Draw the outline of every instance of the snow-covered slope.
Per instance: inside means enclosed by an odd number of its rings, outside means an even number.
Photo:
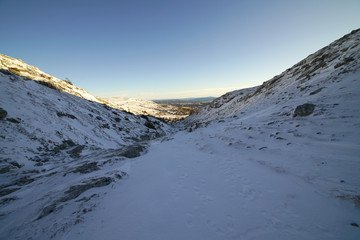
[[[147,154],[132,162],[130,176],[122,186],[118,186],[104,198],[98,209],[88,214],[86,221],[77,225],[64,235],[64,239],[170,239],[206,239],[210,240],[239,239],[311,239],[315,240],[360,239],[360,183],[359,179],[360,165],[360,112],[357,108],[360,104],[360,31],[358,30],[333,43],[244,96],[239,92],[229,93],[187,120],[188,130],[179,132],[165,141],[153,143]]]
[[[228,93],[213,101],[214,102],[193,114],[186,119],[187,123],[203,122],[236,116],[245,115],[248,117],[253,117],[266,112],[276,114],[292,115],[297,105],[308,102],[312,102],[316,105],[315,114],[322,114],[322,108],[329,108],[331,104],[338,96],[342,97],[347,87],[340,89],[336,89],[336,85],[341,85],[342,77],[348,73],[354,72],[359,66],[360,49],[359,42],[360,31],[356,30],[340,39],[321,49],[282,73],[265,82],[259,87],[241,90]]]
[[[167,105],[163,105],[150,101],[139,99],[132,98],[116,97],[110,97],[105,99],[119,108],[137,115],[143,114],[166,120],[167,121],[175,121],[183,119],[187,117],[192,112],[192,108],[179,107]]]
[[[138,116],[110,107],[85,91],[63,81],[52,77],[43,73],[39,70],[20,61],[6,56],[0,55],[0,167],[0,239],[25,238],[24,233],[17,233],[18,229],[23,229],[31,232],[30,236],[34,237],[45,229],[51,228],[54,232],[77,220],[74,218],[60,219],[56,227],[44,217],[54,212],[80,211],[77,207],[85,202],[76,203],[74,199],[83,192],[91,192],[99,196],[99,190],[95,193],[91,189],[109,185],[117,179],[124,173],[117,169],[110,171],[109,166],[128,158],[137,157],[144,151],[148,141],[165,135],[169,128],[166,124],[156,119],[145,116]],[[50,236],[42,235],[42,240]],[[95,204],[87,200],[86,204]]]
[[[27,64],[19,59],[15,59],[5,55],[0,54],[0,68],[5,74],[9,72],[13,74],[37,81],[38,83],[42,84],[51,88],[58,89],[80,97],[92,101],[109,104],[104,100],[100,98],[94,96],[82,89],[75,86],[70,82],[59,79],[43,72],[36,67]]]
[[[360,180],[360,110],[360,30],[356,30],[324,48],[257,88],[232,92],[213,102],[212,107],[205,108],[184,121],[185,131],[180,131],[150,143],[146,153],[134,159],[126,159],[137,154],[142,148],[137,141],[129,138],[123,147],[109,149],[105,146],[114,140],[103,132],[86,135],[87,131],[95,131],[73,121],[83,118],[74,114],[81,113],[88,114],[87,110],[80,110],[79,104],[96,104],[92,102],[77,102],[72,98],[65,108],[60,104],[52,126],[67,126],[59,130],[68,133],[66,138],[58,140],[48,129],[50,142],[44,137],[44,146],[38,144],[38,139],[21,140],[42,132],[46,123],[25,132],[27,124],[37,124],[31,119],[38,116],[48,119],[52,111],[29,116],[21,115],[22,110],[30,114],[28,102],[38,100],[29,98],[27,93],[17,96],[14,91],[24,91],[20,83],[34,91],[40,89],[41,85],[23,79],[11,80],[15,76],[0,75],[8,85],[19,86],[10,94],[11,90],[0,90],[3,97],[19,103],[10,109],[7,117],[2,117],[1,140],[5,140],[5,153],[0,163],[8,168],[1,169],[2,195],[0,199],[0,238],[7,239],[160,239],[204,239],[213,240],[236,239],[314,239],[334,240],[343,239],[356,240],[360,238]],[[130,134],[140,140],[142,135],[140,123],[150,125],[144,119],[127,116],[136,130],[128,129]],[[82,148],[65,139],[71,138],[75,141],[80,133],[91,139],[89,147]],[[112,126],[112,113],[92,105],[99,113],[91,123],[95,124],[99,115]],[[59,95],[43,100],[48,95],[52,96],[56,93],[36,94],[44,105],[53,105]],[[155,128],[144,131],[155,134],[161,126],[149,118]],[[25,158],[32,153],[26,149],[27,144],[34,152],[34,162]],[[74,127],[86,130],[71,135]],[[22,166],[17,161],[33,163]],[[16,159],[9,159],[17,152]],[[96,147],[103,141],[101,148]],[[17,153],[19,149],[25,153]]]

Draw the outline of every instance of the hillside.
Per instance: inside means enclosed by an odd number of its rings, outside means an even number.
[[[125,184],[107,195],[101,205],[101,210],[90,213],[85,222],[77,225],[65,235],[67,239],[96,239],[101,238],[116,239],[120,236],[125,239],[274,239],[354,239],[359,239],[360,209],[360,188],[358,174],[360,170],[360,113],[358,109],[360,102],[360,31],[356,30],[315,53],[257,88],[237,91],[226,94],[177,125],[186,129],[151,145],[148,154],[142,156],[131,165],[130,175]]]
[[[357,70],[359,58],[359,39],[358,41],[359,30],[357,30],[321,49],[282,73],[265,82],[257,88],[253,88],[236,91],[226,94],[213,101],[213,102],[185,120],[188,122],[201,122],[244,115],[248,118],[254,116],[254,117],[267,112],[275,115],[279,115],[283,114],[288,116],[292,115],[297,105],[309,102],[316,104],[315,114],[321,114],[326,109],[335,107],[331,104],[336,102],[337,97],[347,93],[348,86],[343,86],[342,80],[344,75],[351,73]]]
[[[171,122],[180,120],[185,118],[193,112],[192,108],[163,104],[158,104],[152,101],[145,100],[132,98],[116,97],[105,98],[106,100],[114,105],[118,108],[132,113],[138,115],[147,115],[151,116]]]
[[[0,55],[0,164],[0,239],[16,238],[18,229],[29,231],[33,228],[33,223],[40,226],[34,230],[38,235],[44,229],[50,228],[54,225],[46,216],[54,212],[80,211],[79,206],[88,204],[92,205],[101,195],[102,189],[111,183],[118,181],[125,172],[111,167],[115,164],[120,165],[125,159],[140,156],[146,149],[149,140],[164,136],[170,127],[158,120],[147,116],[138,116],[113,108],[100,99],[71,84],[43,73],[38,69],[16,59]],[[85,201],[74,201],[75,198],[84,192],[90,192],[94,188],[99,189],[95,195]],[[76,220],[75,216],[66,219],[59,225],[64,226]],[[20,238],[25,237],[20,233]]]

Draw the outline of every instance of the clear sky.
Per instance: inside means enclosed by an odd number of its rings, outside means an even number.
[[[99,97],[122,96],[150,99],[217,96],[231,90],[258,85],[285,70],[310,54],[355,29],[360,28],[360,0],[254,0],[250,1],[232,0],[45,0],[0,0],[0,53],[20,59],[56,77],[63,79],[67,77],[76,85]]]

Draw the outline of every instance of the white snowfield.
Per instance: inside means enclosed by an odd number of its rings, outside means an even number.
[[[315,53],[257,88],[236,91],[222,96],[207,107],[175,126],[176,134],[166,130],[167,136],[148,142],[149,146],[141,156],[136,158],[116,157],[122,152],[116,149],[89,149],[78,158],[69,158],[67,169],[63,169],[58,162],[54,170],[60,172],[49,177],[38,178],[21,189],[0,198],[0,239],[104,239],[108,240],[125,239],[150,239],[154,240],[181,239],[245,239],[293,239],[356,240],[360,238],[360,110],[360,30],[356,30]],[[97,163],[95,171],[90,165],[79,169],[78,162],[88,161]],[[28,194],[38,201],[29,204]],[[48,193],[40,198],[35,197],[42,192]],[[295,110],[302,105],[303,111]]]

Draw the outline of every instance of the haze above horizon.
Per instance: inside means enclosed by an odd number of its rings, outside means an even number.
[[[126,1],[104,0],[105,1],[83,0],[72,1],[24,0],[0,0],[0,21],[4,27],[0,41],[0,53],[23,60],[45,72],[62,79],[69,78],[75,85],[101,97],[115,97],[120,96],[147,99],[164,99],[218,96],[232,90],[259,85],[263,82],[282,72],[309,55],[355,29],[359,28],[360,18],[360,1],[355,0],[279,1],[238,1],[234,0],[220,1],[216,0],[152,1],[140,0]]]

